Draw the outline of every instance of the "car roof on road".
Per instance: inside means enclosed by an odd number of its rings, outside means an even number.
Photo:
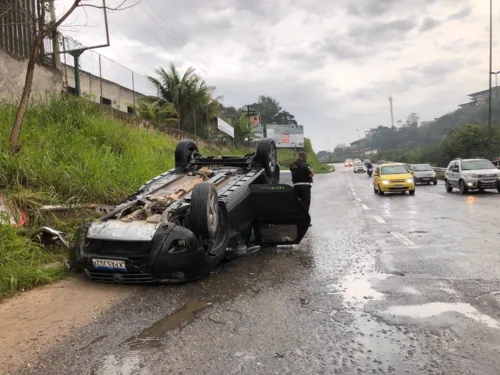
[[[403,163],[396,163],[392,162],[390,163],[386,163],[379,165],[382,166],[397,166],[401,165],[405,166],[405,164]]]

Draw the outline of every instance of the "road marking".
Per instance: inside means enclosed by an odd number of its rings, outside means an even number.
[[[361,202],[361,198],[357,198],[355,199],[359,202]]]
[[[445,197],[445,195],[434,193],[426,193],[429,194],[441,197]]]
[[[394,237],[398,239],[405,245],[410,248],[416,249],[417,248],[418,248],[412,241],[402,234],[397,232],[391,232],[391,233]]]
[[[362,209],[369,210],[368,206],[367,206],[364,204],[360,205],[364,208]]]
[[[357,194],[353,191],[352,190],[352,195],[356,196]]]
[[[381,224],[385,224],[386,223],[385,220],[380,217],[376,215],[372,215],[372,216],[377,222]]]

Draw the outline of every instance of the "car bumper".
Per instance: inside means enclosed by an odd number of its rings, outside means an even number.
[[[183,282],[203,277],[209,264],[208,255],[192,232],[184,228],[175,226],[166,230],[159,229],[150,242],[114,241],[86,238],[85,241],[75,242],[71,249],[77,254],[75,264],[78,269],[83,270],[90,279],[96,282],[119,283],[162,283]],[[93,259],[108,260],[115,260],[125,265],[125,269],[98,267],[93,264]]]
[[[414,177],[415,183],[422,183],[437,182],[437,177],[435,176],[433,177]]]
[[[500,181],[499,179],[487,178],[481,178],[477,179],[465,179],[464,181],[468,188],[468,189],[472,190],[483,189],[497,189],[500,185]]]
[[[415,190],[415,184],[413,183],[398,183],[396,184],[386,184],[380,185],[380,188],[382,192],[386,193],[397,192],[401,192]]]

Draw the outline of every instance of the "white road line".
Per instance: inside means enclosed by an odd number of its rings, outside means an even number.
[[[360,198],[356,198],[357,201],[360,202],[361,202],[361,199]]]
[[[398,239],[405,245],[410,248],[416,249],[417,248],[418,248],[412,241],[402,234],[397,232],[391,232],[391,233],[394,237]]]
[[[385,224],[386,223],[385,220],[380,217],[376,215],[372,215],[372,216],[377,222],[381,224]]]
[[[364,204],[360,205],[364,208],[362,209],[369,210],[368,206],[367,206]]]
[[[426,193],[429,194],[441,197],[445,197],[445,195],[434,193]]]
[[[352,195],[356,196],[357,194],[353,191],[352,190]]]

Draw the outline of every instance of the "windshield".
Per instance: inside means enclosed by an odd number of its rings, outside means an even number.
[[[355,165],[358,166],[362,166],[363,164],[359,162],[356,162]]]
[[[401,174],[405,174],[409,173],[407,168],[403,165],[396,165],[392,166],[386,166],[382,167],[381,171],[381,175]]]
[[[471,170],[490,169],[496,169],[496,168],[490,161],[486,160],[472,160],[470,161],[462,161],[461,166],[462,166],[462,170]]]
[[[431,171],[434,169],[429,165],[425,164],[423,165],[413,165],[412,168],[415,171]]]

